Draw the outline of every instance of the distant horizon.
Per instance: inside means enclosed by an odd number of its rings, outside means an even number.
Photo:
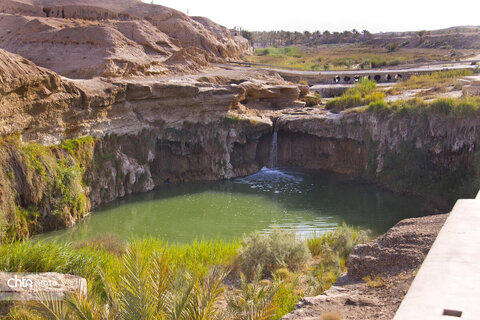
[[[377,34],[400,33],[413,33],[421,31],[436,31],[452,29],[459,28],[479,28],[480,30],[480,25],[455,25],[453,26],[449,26],[436,29],[429,29],[407,30],[403,30],[385,31],[375,32],[367,29],[361,28],[357,28],[341,30],[301,30],[303,31],[297,30],[256,30],[242,29],[251,32],[282,32],[280,31],[289,32],[302,32],[307,31],[311,32],[320,31],[341,32],[346,31],[351,31],[355,29],[360,32],[367,30],[373,34]]]
[[[480,27],[480,20],[478,16],[479,4],[466,0],[458,0],[455,5],[447,5],[434,1],[426,1],[404,0],[400,6],[386,5],[384,1],[374,0],[367,5],[354,0],[345,0],[341,2],[313,1],[296,1],[294,5],[287,6],[276,1],[267,0],[261,1],[246,0],[236,3],[214,0],[200,2],[193,0],[153,0],[155,4],[161,5],[173,8],[191,16],[204,16],[228,28],[240,27],[245,30],[252,31],[289,31],[294,32],[313,31],[324,31],[339,32],[355,29],[359,31],[367,30],[373,33],[406,32],[413,32],[423,30],[435,30],[469,26]],[[152,0],[141,0],[150,4]]]

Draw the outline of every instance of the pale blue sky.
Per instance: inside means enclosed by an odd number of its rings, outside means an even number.
[[[426,29],[437,29],[462,25],[480,25],[480,0],[471,1],[461,0],[426,0],[400,0],[396,1],[380,0],[291,0],[287,1],[257,0],[241,0],[237,1],[217,0],[154,0],[155,3],[171,7],[186,13],[188,8],[190,15],[205,16],[227,27],[241,26],[249,30],[274,30],[309,31],[322,30],[341,31],[355,28],[359,30],[367,29],[374,32],[387,31],[411,31]],[[143,0],[148,3],[152,0]]]

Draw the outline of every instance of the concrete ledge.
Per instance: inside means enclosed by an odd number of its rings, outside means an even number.
[[[408,292],[395,315],[394,320],[404,320],[419,319],[423,320],[438,319],[480,319],[480,200],[459,200],[454,207],[421,267]]]

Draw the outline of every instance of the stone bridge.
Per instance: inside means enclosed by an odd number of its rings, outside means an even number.
[[[296,69],[285,68],[281,68],[274,66],[262,64],[256,64],[244,62],[228,62],[229,66],[235,65],[242,68],[246,68],[253,67],[276,72],[280,74],[285,80],[294,82],[305,81],[311,86],[321,84],[352,84],[364,78],[376,81],[378,83],[394,83],[400,80],[407,79],[414,75],[426,74],[439,71],[462,69],[468,68],[474,69],[479,67],[471,61],[466,62],[450,62],[441,64],[423,65],[402,68],[380,69],[351,70],[331,71],[304,71]]]

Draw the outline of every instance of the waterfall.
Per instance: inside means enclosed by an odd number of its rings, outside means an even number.
[[[275,168],[277,164],[277,152],[278,154],[277,145],[277,132],[276,127],[274,124],[274,129],[272,139],[270,150],[269,161],[269,167],[271,168]]]

